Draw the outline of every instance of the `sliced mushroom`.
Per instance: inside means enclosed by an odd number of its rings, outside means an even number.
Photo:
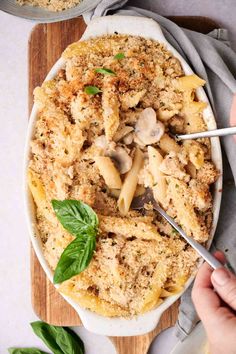
[[[138,138],[137,134],[134,133],[133,139],[134,143],[137,143],[135,144],[139,145],[140,148],[145,148],[145,144]]]
[[[118,170],[119,170],[120,174],[123,174],[129,171],[132,165],[132,159],[129,155],[125,149],[119,146],[116,146],[115,142],[112,142],[108,143],[105,135],[100,135],[102,136],[97,137],[95,141],[95,145],[103,150],[105,155],[111,158],[113,161]]]
[[[184,117],[177,114],[175,114],[168,122],[171,133],[176,134],[180,134],[184,132],[184,126],[185,122]]]
[[[130,126],[126,126],[126,124],[124,127],[117,131],[115,135],[114,136],[113,140],[116,142],[117,142],[123,138],[127,135],[132,131],[134,130],[134,128]]]
[[[134,134],[133,133],[129,133],[129,134],[124,137],[123,136],[123,141],[125,145],[130,145],[133,141],[134,135],[133,137]]]
[[[101,149],[105,152],[106,151],[114,151],[116,146],[116,143],[114,141],[108,142],[105,135],[100,135],[102,136],[98,136],[95,140],[95,146]]]
[[[136,124],[135,129],[136,134],[139,140],[145,145],[150,145],[155,143],[159,141],[163,135],[165,129],[163,123],[159,121],[157,121],[156,116],[156,112],[151,107],[145,109],[140,113],[139,118]]]
[[[107,140],[105,136],[106,135],[101,135],[97,137],[94,142],[96,146],[104,150],[106,150],[108,146]]]
[[[111,158],[116,166],[120,173],[120,174],[124,174],[128,172],[131,168],[132,164],[132,159],[124,148],[117,146],[114,151],[110,151],[108,154]]]

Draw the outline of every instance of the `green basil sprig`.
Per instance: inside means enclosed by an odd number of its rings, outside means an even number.
[[[62,254],[60,258],[55,271],[53,280],[55,284],[57,284],[69,279],[74,276],[80,273],[86,269],[92,259],[96,244],[96,239],[95,234],[88,234],[84,235],[81,235],[72,241],[66,248]]]
[[[95,69],[95,72],[105,75],[110,75],[115,76],[116,74],[115,72],[110,69],[106,68],[99,68]]]
[[[124,58],[125,56],[125,54],[123,53],[117,53],[114,57],[115,59],[120,60]]]
[[[67,231],[77,237],[80,234],[96,232],[98,224],[98,218],[96,214],[91,207],[81,201],[75,200],[65,200],[61,201],[57,200],[52,200],[51,202],[56,215],[58,219],[62,225]]]
[[[98,88],[99,87],[93,86],[85,86],[84,91],[86,93],[90,95],[94,95],[102,92],[103,91]]]
[[[66,328],[50,325],[41,321],[37,321],[30,324],[34,332],[46,345],[54,354],[84,354],[85,350],[84,349],[84,345],[82,341],[73,331],[68,328]]]
[[[49,354],[39,349],[35,348],[9,348],[8,350],[10,354]]]
[[[56,200],[52,200],[52,205],[58,219],[65,229],[70,233],[76,237],[66,248],[63,252],[56,267],[53,280],[56,285],[82,272],[89,264],[92,258],[96,245],[96,237],[98,225],[98,217],[91,207],[81,201],[73,200],[66,200],[60,201]]]
[[[85,352],[84,346],[83,342],[78,335],[69,328],[50,325],[41,321],[31,322],[31,326],[34,332],[46,345],[54,354],[84,354]],[[10,354],[47,354],[47,353],[37,348],[17,348],[9,348],[8,350]]]

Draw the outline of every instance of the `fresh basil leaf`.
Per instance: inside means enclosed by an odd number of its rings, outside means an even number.
[[[50,325],[41,321],[37,321],[30,324],[34,332],[39,338],[43,340],[43,341],[54,354],[84,354],[84,346],[82,341],[73,331],[73,336],[70,331],[66,328]]]
[[[67,332],[77,341],[78,341],[79,344],[80,342],[81,348],[83,351],[81,353],[83,353],[85,352],[84,344],[80,337],[70,328],[68,327],[64,327],[64,328],[66,331]],[[79,354],[80,354],[80,353],[79,351]]]
[[[63,352],[57,343],[56,339],[58,335],[59,332],[56,326],[48,325],[48,324],[41,321],[37,321],[30,324],[34,332],[46,345],[54,354],[64,354]]]
[[[96,244],[96,233],[88,234],[90,233],[82,235],[82,234],[71,242],[64,251],[61,256],[58,263],[55,271],[53,280],[55,284],[60,283],[66,280],[71,278],[71,277],[80,273],[88,266],[90,262],[94,252]]]
[[[118,53],[113,57],[118,60],[119,60],[124,58],[125,56],[125,54],[123,53]]]
[[[90,95],[94,95],[98,93],[100,93],[103,91],[98,88],[99,87],[93,86],[85,86],[84,91],[86,93]]]
[[[70,329],[71,328],[64,328],[66,327],[62,328],[60,336],[57,338],[57,342],[63,351],[64,354],[84,354],[85,352],[84,345],[82,341],[77,334]]]
[[[115,72],[110,69],[106,68],[99,68],[95,69],[95,72],[106,75],[110,75],[115,76],[116,74]]]
[[[96,233],[96,231],[98,224],[98,218],[96,214],[91,207],[81,201],[75,200],[66,200],[60,201],[56,200],[52,200],[51,202],[54,210],[58,219],[65,229],[70,233],[77,237],[81,234],[87,233],[92,234]]]
[[[35,348],[16,348],[12,347],[14,348],[9,348],[8,350],[10,354],[47,354],[47,353],[39,349]]]

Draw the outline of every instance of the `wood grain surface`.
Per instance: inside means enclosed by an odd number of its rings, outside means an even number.
[[[40,24],[35,26],[31,33],[28,49],[29,69],[29,112],[31,111],[33,103],[33,91],[36,86],[41,85],[50,69],[59,58],[63,50],[71,43],[81,38],[86,26],[82,18],[50,24]],[[76,312],[61,296],[47,278],[32,248],[31,255],[31,271],[32,305],[39,318],[51,324],[57,325],[70,326],[81,325],[80,318]]]
[[[85,29],[86,25],[81,17],[67,21],[48,24],[40,24],[35,26],[31,34],[29,41],[29,112],[31,111],[33,100],[33,91],[36,86],[41,85],[46,75],[68,44],[79,40]],[[35,312],[42,320],[55,325],[72,326],[81,325],[80,318],[73,308],[65,301],[46,277],[44,272],[39,263],[32,248],[31,255],[31,271],[32,305]],[[154,337],[163,330],[171,326],[176,322],[178,311],[178,301],[164,313],[156,329],[146,335],[133,337],[110,337],[115,345],[119,354],[146,354],[151,343]],[[195,17],[173,17],[171,19],[185,27],[198,30],[205,33],[210,31],[217,27],[217,24],[207,18]]]

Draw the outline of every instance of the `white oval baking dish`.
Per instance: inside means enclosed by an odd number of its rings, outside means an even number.
[[[187,282],[184,288],[183,292],[168,298],[158,307],[144,314],[131,319],[117,318],[106,318],[83,308],[67,297],[64,298],[72,305],[79,315],[85,328],[92,332],[103,335],[114,336],[127,336],[140,335],[149,332],[155,328],[163,312],[174,303],[191,283],[194,277],[192,276]],[[160,27],[156,22],[150,19],[141,17],[119,16],[106,16],[108,17],[96,18],[90,23],[81,39],[84,40],[95,36],[99,36],[107,34],[113,34],[115,31],[121,34],[136,35],[146,38],[150,38],[164,44],[181,62],[184,72],[188,75],[194,73],[189,66],[172,46],[168,43],[164,37]],[[28,225],[32,243],[38,258],[48,278],[52,281],[53,275],[43,255],[40,238],[35,225],[35,220],[34,205],[27,184],[27,169],[30,151],[30,141],[34,133],[35,122],[37,117],[37,110],[34,104],[31,114],[28,130],[25,154],[25,174],[24,179],[26,212]],[[218,219],[220,207],[222,190],[222,158],[219,138],[212,138],[212,159],[220,173],[220,176],[216,182],[214,188],[213,223],[208,247],[210,247],[216,227]],[[209,130],[216,128],[216,123],[207,97],[203,89],[199,87],[197,94],[199,100],[207,102],[208,106],[203,113],[206,124]],[[64,65],[64,61],[62,58],[57,61],[48,74],[45,80],[52,79]]]

